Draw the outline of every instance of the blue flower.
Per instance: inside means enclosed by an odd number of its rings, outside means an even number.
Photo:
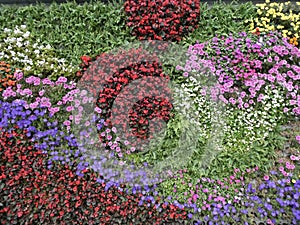
[[[272,209],[272,205],[267,203],[265,203],[264,206],[267,210],[271,211]]]

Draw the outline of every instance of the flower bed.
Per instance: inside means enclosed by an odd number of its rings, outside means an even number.
[[[209,7],[194,1],[159,1],[158,5],[147,1],[128,1],[111,4],[93,3],[80,5],[69,3],[59,5],[23,7],[16,9],[11,6],[1,8],[0,15],[0,97],[0,220],[1,224],[257,224],[298,224],[300,220],[299,198],[300,184],[299,160],[300,132],[299,126],[300,104],[300,51],[298,42],[300,21],[299,3],[276,3],[228,5],[219,3]],[[159,52],[168,49],[172,43],[177,49],[161,60]],[[149,45],[134,45],[135,41],[148,41]],[[179,50],[183,50],[184,60],[180,58]],[[154,49],[156,53],[148,54],[147,49]],[[157,164],[162,165],[162,169],[155,170]]]

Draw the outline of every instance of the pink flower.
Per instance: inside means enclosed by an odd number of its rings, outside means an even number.
[[[58,107],[53,107],[55,108],[50,108],[49,110],[53,115],[61,109]]]
[[[72,123],[68,120],[67,120],[62,123],[66,126],[70,126],[71,124]]]
[[[41,91],[39,91],[39,96],[41,96],[42,97],[45,91],[43,90]]]
[[[282,173],[284,176],[288,176],[288,173],[284,171],[282,171]]]
[[[57,81],[59,82],[66,83],[67,82],[67,78],[63,77],[59,77]]]
[[[108,140],[111,140],[112,138],[111,134],[110,136],[109,134],[107,137]]]
[[[288,162],[286,162],[286,167],[290,166],[290,163]]]
[[[46,78],[42,80],[42,83],[45,85],[50,85],[52,82],[47,78]]]
[[[80,119],[79,118],[75,118],[75,124],[79,125],[78,124],[80,123]]]
[[[36,77],[34,80],[34,86],[36,86],[40,85],[40,78]]]
[[[65,109],[69,112],[71,111],[75,108],[73,106],[69,106]]]
[[[210,191],[206,188],[204,189],[203,190],[204,193],[208,193]]]
[[[103,111],[98,107],[96,107],[95,110],[97,113],[101,113]],[[75,101],[76,101],[76,100],[75,99]]]
[[[30,103],[29,106],[31,109],[34,109],[38,107],[38,103],[34,102],[36,103]]]
[[[21,72],[17,72],[19,73],[15,73],[14,76],[17,80],[21,80],[23,77],[23,73]]]
[[[264,180],[267,180],[265,181],[269,180],[269,176],[267,175],[265,175],[264,178]]]

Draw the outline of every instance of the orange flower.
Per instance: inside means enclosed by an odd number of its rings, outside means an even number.
[[[3,88],[11,87],[15,87],[16,85],[16,81],[13,74],[14,74],[15,70],[14,68],[11,68],[11,65],[6,63],[3,61],[1,61],[0,64],[0,91],[1,93],[4,89]]]

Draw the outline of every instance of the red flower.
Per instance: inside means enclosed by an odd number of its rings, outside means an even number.
[[[181,40],[181,37],[189,32],[191,32],[198,27],[198,24],[200,16],[200,0],[184,2],[186,1],[175,0],[171,1],[167,0],[147,1],[139,1],[139,4],[136,4],[135,0],[126,0],[124,4],[124,9],[127,15],[128,22],[126,24],[131,27],[133,27],[133,35],[137,36],[139,40],[166,40],[177,41]],[[174,18],[176,18],[170,25],[169,22]],[[181,29],[178,27],[182,27]]]

